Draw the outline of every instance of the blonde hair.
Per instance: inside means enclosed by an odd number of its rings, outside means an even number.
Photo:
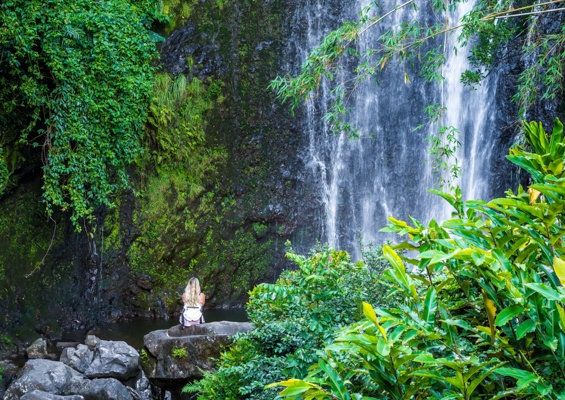
[[[192,277],[189,281],[185,289],[184,294],[185,303],[189,306],[197,306],[200,304],[199,297],[201,292],[200,288],[200,284],[198,278]]]

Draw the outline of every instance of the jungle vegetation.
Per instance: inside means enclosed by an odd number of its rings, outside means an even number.
[[[0,155],[0,194],[10,183],[10,174],[25,162],[33,165],[40,156],[43,178],[43,197],[49,213],[55,208],[69,210],[75,227],[80,228],[82,219],[91,216],[95,207],[112,205],[112,197],[116,190],[129,186],[126,168],[143,153],[143,129],[153,83],[153,63],[156,59],[155,36],[149,29],[158,10],[148,1],[113,0],[103,2],[65,1],[16,0],[3,2],[0,8],[0,44],[0,66],[3,72],[0,81]]]
[[[365,261],[353,263],[345,252],[321,247],[306,257],[288,251],[298,270],[285,272],[275,285],[258,285],[251,293],[247,311],[258,329],[237,338],[234,346],[222,355],[218,372],[187,388],[205,399],[271,399],[282,389],[281,397],[314,399],[501,398],[559,398],[565,395],[565,250],[563,245],[565,196],[563,125],[557,119],[550,135],[537,122],[523,123],[524,143],[511,148],[508,158],[531,176],[531,185],[490,201],[463,201],[460,191],[435,192],[453,206],[453,218],[440,224],[433,220],[426,226],[413,218],[409,223],[391,218],[387,230],[409,238],[404,242],[365,253]],[[182,162],[178,154],[193,155],[193,148],[181,148],[157,134],[166,125],[171,138],[179,137],[179,126],[187,126],[194,146],[202,142],[202,124],[193,117],[221,99],[203,89],[197,81],[172,80],[155,74],[157,35],[151,31],[152,21],[178,21],[191,13],[189,5],[169,17],[155,2],[140,0],[111,0],[100,2],[49,0],[6,0],[0,6],[0,27],[0,49],[0,194],[14,185],[13,172],[25,164],[38,165],[43,174],[43,197],[49,213],[56,209],[68,211],[77,230],[98,206],[112,206],[116,191],[129,185],[127,166],[138,160]],[[465,84],[478,85],[512,41],[521,41],[520,54],[530,60],[521,74],[515,97],[519,110],[516,120],[526,117],[530,107],[540,99],[556,99],[562,94],[565,32],[558,0],[532,4],[479,1],[458,26],[451,24],[444,14],[460,6],[460,1],[407,2],[391,10],[383,10],[374,1],[362,11],[359,22],[350,22],[333,32],[314,50],[298,76],[276,79],[271,86],[296,107],[326,79],[332,81],[347,56],[359,59],[355,83],[374,77],[380,70],[410,62],[419,63],[424,80],[440,80],[446,50],[440,37],[456,31],[462,45],[470,42],[472,68],[461,76]],[[367,29],[379,29],[381,20],[405,7],[431,7],[439,17],[429,26],[418,20],[383,31],[374,47],[361,54],[354,44]],[[335,103],[328,117],[337,129],[357,134],[346,119],[348,86],[337,85]],[[156,83],[177,97],[150,98]],[[203,101],[175,104],[187,92],[203,96]],[[455,142],[437,141],[436,151],[448,153]],[[184,111],[180,119],[164,113],[163,105]],[[431,106],[431,119],[440,117],[445,104]],[[221,160],[225,155],[219,150],[210,156]],[[197,185],[186,190],[201,190]]]
[[[560,399],[565,395],[565,228],[565,185],[563,124],[556,119],[552,132],[548,135],[539,122],[524,123],[525,144],[511,147],[507,158],[531,175],[532,183],[527,189],[508,190],[505,197],[487,201],[462,199],[461,194],[433,191],[453,207],[452,218],[442,223],[432,220],[427,226],[412,217],[409,222],[389,218],[390,223],[383,231],[394,232],[408,239],[367,253],[365,262],[351,263],[346,252],[326,248],[318,249],[309,257],[299,256],[290,251],[287,256],[298,264],[299,270],[285,272],[277,283],[259,285],[251,292],[247,310],[256,330],[237,336],[234,345],[222,354],[217,372],[208,374],[200,381],[185,388],[187,392],[198,392],[198,399],[273,399],[279,386],[285,387],[279,394],[283,399],[358,400],[429,398],[434,399],[485,399],[518,398]]]
[[[342,321],[333,313],[325,320],[311,310],[308,282],[322,282],[333,273],[336,249],[322,249],[301,260],[291,252],[287,255],[298,263],[297,274],[306,273],[302,282],[282,276],[276,284],[254,288],[248,306],[250,318],[259,328],[254,332],[238,336],[234,346],[221,356],[218,372],[185,389],[199,392],[198,399],[273,399],[278,389],[281,399],[390,399],[435,398],[441,399],[558,398],[565,396],[565,274],[564,221],[565,193],[563,171],[565,148],[562,123],[556,118],[552,132],[546,133],[540,122],[523,122],[523,143],[511,147],[508,159],[529,175],[531,186],[507,191],[505,197],[488,201],[474,200],[464,201],[458,187],[433,192],[453,206],[452,218],[442,223],[432,220],[427,226],[412,218],[407,222],[391,218],[386,230],[407,238],[396,245],[386,245],[367,259],[389,264],[376,278],[367,263],[358,262],[369,283],[383,295],[376,300],[363,300],[375,296],[361,285],[354,288],[358,303],[362,300],[363,318],[351,323],[351,315]],[[527,3],[478,1],[461,21],[450,21],[447,15],[462,4],[458,1],[421,2],[410,0],[387,11],[374,1],[362,10],[359,21],[347,23],[325,37],[320,46],[313,50],[298,76],[279,77],[270,84],[282,100],[297,107],[326,81],[333,88],[334,102],[325,118],[332,121],[335,130],[357,136],[364,134],[347,121],[347,95],[364,80],[377,78],[384,68],[399,68],[408,63],[418,64],[423,79],[442,81],[442,66],[445,61],[445,34],[457,33],[461,47],[470,44],[471,69],[463,73],[461,80],[469,86],[478,85],[512,45],[526,61],[514,97],[518,110],[515,120],[520,122],[540,100],[561,100],[565,33],[561,2]],[[430,7],[437,17],[427,26],[424,21],[403,22],[388,29],[381,22],[405,7]],[[316,355],[299,358],[297,348],[286,347],[295,335],[328,320],[322,339],[303,342],[299,353]],[[288,329],[277,335],[275,349],[270,336],[277,329],[263,329],[271,323],[285,320],[295,313],[296,303],[305,305],[299,329]],[[346,302],[330,288],[336,283],[349,287],[346,273],[319,286],[316,292],[326,305]],[[451,155],[459,141],[441,136],[452,129],[441,127],[432,152]],[[362,53],[356,43],[368,31],[380,29],[377,41]],[[338,75],[353,59],[357,60],[353,79],[340,85]],[[445,104],[435,104],[426,109],[434,122],[440,121]],[[459,173],[446,164],[447,173]],[[293,298],[306,293],[306,300]]]

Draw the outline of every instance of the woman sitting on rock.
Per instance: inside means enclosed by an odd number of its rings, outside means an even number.
[[[182,300],[184,304],[183,310],[180,317],[181,329],[187,326],[199,324],[205,322],[202,313],[202,308],[205,303],[205,295],[201,292],[199,280],[193,276],[189,281],[182,296]]]

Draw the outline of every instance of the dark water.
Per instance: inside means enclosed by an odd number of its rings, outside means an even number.
[[[168,320],[147,318],[138,318],[122,322],[103,325],[98,329],[88,332],[104,340],[120,341],[124,341],[136,349],[141,349],[143,345],[143,336],[152,331],[166,329],[179,324],[178,318],[174,317]],[[204,310],[204,317],[206,322],[223,321],[221,320],[230,321],[242,322],[249,321],[245,309],[228,309],[226,310]],[[64,340],[84,342],[85,333],[77,332],[73,332],[65,335]]]

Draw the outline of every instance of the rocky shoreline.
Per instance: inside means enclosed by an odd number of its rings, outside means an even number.
[[[253,328],[252,323],[242,322],[217,321],[190,327],[181,330],[179,325],[169,329],[153,331],[144,336],[144,346],[140,352],[125,342],[102,340],[93,335],[88,335],[84,343],[60,342],[61,353],[56,361],[54,353],[49,353],[45,339],[37,339],[27,350],[27,360],[21,369],[11,362],[0,362],[0,369],[3,369],[0,385],[0,396],[7,400],[55,400],[59,399],[74,400],[97,400],[102,399],[127,400],[180,399],[180,390],[187,383],[202,377],[203,372],[213,371],[222,346],[230,343],[230,337],[237,333],[249,331]]]

